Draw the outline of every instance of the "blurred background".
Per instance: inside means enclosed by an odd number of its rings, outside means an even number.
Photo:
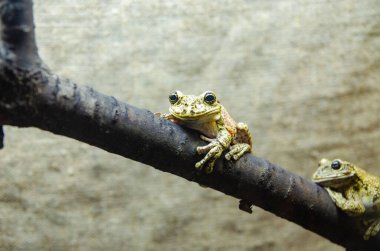
[[[192,0],[153,0],[145,1],[123,0],[36,0],[34,5],[37,41],[41,56],[55,73],[141,108],[146,108],[153,112],[166,112],[169,105],[167,94],[177,89],[187,94],[199,94],[206,90],[213,90],[235,120],[246,122],[255,136],[255,154],[305,177],[311,177],[320,158],[339,158],[350,161],[375,174],[380,175],[380,6],[377,0],[314,1],[292,0],[267,1],[263,0],[226,0],[214,1]],[[285,250],[338,250],[342,248],[296,225],[256,207],[252,216],[238,209],[238,201],[222,194],[138,163],[73,140],[36,129],[5,127],[6,147],[0,151],[0,250]]]

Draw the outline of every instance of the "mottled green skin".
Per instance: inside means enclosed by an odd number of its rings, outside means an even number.
[[[245,153],[251,151],[252,147],[252,138],[247,125],[243,123],[236,123],[230,116],[224,107],[216,100],[212,103],[205,102],[205,94],[211,92],[206,92],[198,96],[190,95],[185,95],[179,91],[175,91],[176,95],[179,97],[178,101],[170,106],[169,113],[162,116],[167,119],[182,126],[190,128],[202,133],[201,138],[210,143],[206,145],[197,147],[197,154],[206,154],[204,158],[195,164],[195,167],[200,169],[204,167],[207,173],[212,173],[215,162],[221,155],[224,150],[228,148],[231,150],[224,156],[228,160],[232,159],[237,160]]]
[[[322,159],[317,170],[313,175],[312,180],[325,188],[337,206],[350,216],[362,216],[364,224],[368,226],[363,238],[367,240],[372,236],[376,235],[380,229],[380,178],[376,176],[369,174],[365,171],[346,161],[343,161],[338,159],[333,161]],[[335,163],[339,162],[339,168],[332,168],[332,163],[335,161]]]

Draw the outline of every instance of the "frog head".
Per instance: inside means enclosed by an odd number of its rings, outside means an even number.
[[[349,162],[338,159],[331,161],[327,159],[323,159],[319,162],[319,166],[316,172],[313,174],[312,181],[325,187],[330,187],[335,189],[340,188],[351,185],[355,182],[356,176],[356,170],[354,165]]]
[[[171,105],[169,109],[170,114],[177,119],[183,121],[195,121],[202,122],[215,121],[220,119],[221,113],[221,105],[217,99],[215,94],[211,91],[207,91],[198,96],[190,95],[184,95],[181,91],[176,91],[169,95],[169,101]]]

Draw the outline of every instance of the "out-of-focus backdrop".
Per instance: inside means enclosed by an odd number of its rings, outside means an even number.
[[[351,161],[373,173],[380,175],[380,5],[378,0],[313,1],[295,0],[210,1],[196,0],[103,1],[99,0],[36,0],[34,7],[37,39],[40,55],[56,73],[136,106],[156,112],[166,112],[168,107],[167,94],[177,89],[188,94],[199,94],[206,90],[214,90],[222,103],[236,120],[246,122],[254,133],[256,154],[305,177],[311,177],[320,158],[339,158]],[[0,151],[0,250],[208,250],[305,250],[344,250],[330,242],[290,222],[286,221],[258,208],[250,215],[237,209],[237,200],[144,165],[106,152],[74,140],[32,128],[24,129],[5,127],[6,148]]]

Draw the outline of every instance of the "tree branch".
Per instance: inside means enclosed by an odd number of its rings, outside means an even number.
[[[0,52],[0,124],[4,124],[25,127],[35,127],[82,141],[105,150],[149,165],[164,172],[168,172],[222,192],[233,197],[247,201],[299,225],[349,249],[363,249],[367,250],[380,248],[380,235],[364,241],[362,237],[364,229],[358,220],[347,216],[336,208],[326,191],[317,185],[266,160],[247,154],[236,162],[219,160],[213,173],[207,174],[194,168],[194,164],[202,158],[195,153],[196,147],[205,143],[200,140],[198,134],[155,116],[149,111],[137,108],[117,100],[113,97],[104,95],[88,87],[81,87],[68,80],[63,80],[49,71],[40,60],[35,46],[32,4],[30,0],[7,1],[3,0],[0,4],[0,14],[3,27],[1,37],[3,42]]]
[[[18,0],[0,0],[0,15],[2,26],[1,36],[2,44],[5,53],[11,52],[14,57],[13,59],[19,66],[27,66],[34,62],[38,62],[40,61],[38,56],[34,30],[32,1]]]

